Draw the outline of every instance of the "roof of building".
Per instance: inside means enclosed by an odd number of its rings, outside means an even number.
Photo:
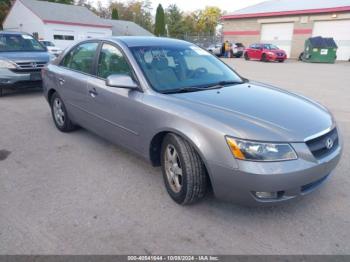
[[[153,36],[153,34],[137,24],[131,21],[120,20],[100,19],[106,24],[108,24],[112,26],[112,34],[115,36],[129,36],[127,35],[136,36]]]
[[[306,14],[331,12],[350,11],[350,0],[316,0],[318,1],[310,0],[270,0],[245,8],[236,11],[223,16],[222,19],[234,19],[254,17],[263,17],[274,16],[287,15]]]
[[[87,8],[82,6],[71,5],[55,3],[45,1],[29,0],[18,0],[22,3],[35,14],[45,23],[51,23],[72,25],[85,26],[97,27],[106,28],[111,28],[111,25],[107,23]]]

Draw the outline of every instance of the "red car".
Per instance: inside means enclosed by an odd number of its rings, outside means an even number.
[[[264,61],[264,62],[273,61],[284,62],[287,58],[286,52],[285,51],[280,49],[276,46],[272,44],[253,44],[248,47],[245,49],[244,56],[245,59],[248,60],[252,59]]]

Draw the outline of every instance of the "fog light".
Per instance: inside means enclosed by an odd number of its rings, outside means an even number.
[[[278,192],[254,192],[254,194],[257,198],[262,199],[277,199],[279,197]]]

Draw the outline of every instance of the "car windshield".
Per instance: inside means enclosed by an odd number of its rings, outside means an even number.
[[[45,47],[41,44],[35,39],[32,36],[24,34],[0,34],[0,52],[10,52],[41,51],[46,51]]]
[[[194,45],[190,46],[172,47],[135,47],[131,48],[133,54],[135,58],[151,85],[156,91],[164,93],[169,91],[183,90],[185,88],[199,87],[193,91],[200,90],[205,90],[205,88],[222,83],[243,83],[243,80],[230,68],[218,59],[206,51]]]
[[[52,42],[48,41],[40,41],[42,44],[48,47],[54,47],[55,46]]]
[[[275,50],[280,49],[278,47],[272,44],[264,44],[264,49],[273,50]]]

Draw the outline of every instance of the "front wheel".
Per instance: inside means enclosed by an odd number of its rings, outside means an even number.
[[[58,94],[59,93],[54,93],[51,98],[51,110],[53,119],[56,126],[60,131],[65,132],[69,132],[75,130],[77,127],[73,124],[68,115],[68,113],[64,104],[61,98]]]
[[[249,60],[250,59],[247,52],[243,54],[245,55],[244,56],[245,60]]]
[[[179,204],[184,205],[193,203],[204,197],[207,190],[208,180],[205,167],[200,157],[193,147],[186,141],[180,137],[174,134],[167,134],[162,144],[161,159],[164,182],[167,190],[172,199]]]
[[[266,54],[262,54],[261,61],[266,62],[267,62],[267,58]]]

